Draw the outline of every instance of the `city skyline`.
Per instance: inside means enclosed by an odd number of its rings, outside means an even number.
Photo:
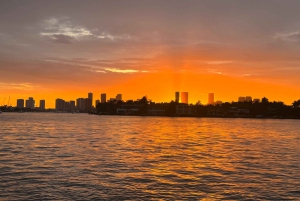
[[[9,96],[10,105],[6,104],[3,102],[0,106],[10,106],[18,108],[29,108],[31,109],[38,108],[43,110],[48,109],[56,109],[60,110],[64,108],[64,104],[70,104],[66,107],[69,109],[74,110],[75,108],[83,111],[87,108],[91,108],[89,110],[93,107],[95,108],[98,103],[103,103],[113,101],[121,101],[125,102],[129,100],[136,100],[134,99],[123,99],[123,94],[116,94],[116,97],[112,98],[107,98],[106,93],[100,93],[99,98],[93,99],[95,93],[88,92],[86,97],[76,98],[72,99],[56,98],[54,101],[55,103],[53,107],[46,107],[46,99],[39,99],[39,105],[35,105],[37,101],[33,98],[35,97],[30,97],[26,100],[21,98],[16,98],[16,105],[12,104]],[[167,103],[173,101],[177,103],[192,104],[198,104],[199,102],[203,105],[212,105],[221,104],[227,102],[231,103],[232,102],[260,102],[265,96],[261,98],[254,98],[251,96],[237,96],[237,100],[227,101],[223,101],[219,99],[215,101],[214,97],[215,93],[208,93],[207,103],[199,100],[196,103],[189,102],[189,92],[180,92],[176,91],[172,100],[158,102],[152,99],[148,99],[152,101],[158,103]],[[275,100],[278,101],[282,100]]]
[[[288,3],[276,0],[252,1],[229,0],[220,2],[208,0],[191,1],[187,2],[175,0],[171,3],[166,1],[149,1],[143,2],[130,0],[122,2],[106,2],[90,0],[70,2],[65,0],[57,1],[34,0],[29,3],[21,1],[7,1],[1,5],[0,38],[0,104],[9,97],[14,104],[18,98],[33,96],[36,100],[45,99],[50,107],[54,106],[56,97],[63,95],[65,99],[71,100],[84,95],[89,91],[99,94],[104,90],[108,95],[122,92],[125,99],[134,99],[147,92],[147,95],[158,102],[174,99],[174,91],[189,91],[189,102],[207,102],[207,94],[212,91],[217,94],[219,100],[228,101],[236,100],[236,95],[250,94],[254,97],[267,97],[271,100],[280,100],[288,104],[300,98],[300,55],[299,43],[300,25],[298,21],[300,2],[292,0]]]

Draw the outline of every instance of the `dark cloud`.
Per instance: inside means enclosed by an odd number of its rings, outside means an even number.
[[[70,44],[72,43],[72,39],[73,40],[75,39],[72,37],[61,34],[57,35],[55,34],[51,36],[51,41],[55,42],[56,43]]]

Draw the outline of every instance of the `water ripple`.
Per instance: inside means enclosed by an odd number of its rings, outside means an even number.
[[[98,116],[82,114],[73,114],[31,113],[15,114],[3,113],[0,118],[0,200],[300,200],[300,180],[299,176],[300,168],[300,145],[300,125],[298,120],[229,119],[146,117]]]

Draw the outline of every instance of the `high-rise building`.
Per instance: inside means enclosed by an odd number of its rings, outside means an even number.
[[[245,99],[247,102],[252,102],[252,97],[250,96],[246,96]]]
[[[260,101],[260,99],[256,99],[258,98],[254,99],[253,98],[253,102],[255,102],[259,103]]]
[[[64,111],[70,111],[70,102],[65,101],[64,107]]]
[[[40,108],[41,110],[45,110],[45,100],[40,100]]]
[[[17,108],[24,108],[24,99],[17,99]]]
[[[246,97],[241,96],[239,97],[238,98],[238,102],[242,102],[246,101]]]
[[[58,111],[63,111],[65,106],[65,100],[58,98],[56,100],[55,109]]]
[[[214,103],[214,93],[209,93],[208,96],[208,105],[213,105]]]
[[[75,101],[71,100],[70,103],[70,110],[75,110]]]
[[[179,103],[180,96],[180,92],[175,92],[175,102],[178,103]]]
[[[90,92],[88,94],[88,99],[91,99],[91,106],[93,106],[93,94],[94,93]]]
[[[188,103],[188,92],[181,92],[181,103],[189,104]]]
[[[116,99],[118,101],[122,101],[122,94],[117,94]]]
[[[222,101],[219,100],[214,103],[217,105],[223,104],[222,103]]]
[[[85,109],[86,106],[86,102],[85,104],[86,100],[85,98],[78,98],[76,101],[76,106],[79,111],[84,112],[86,108]]]
[[[85,101],[86,106],[85,107],[85,112],[90,112],[92,109],[92,99],[87,98]]]
[[[105,103],[106,101],[106,93],[102,93],[101,96],[101,103]]]
[[[26,100],[26,108],[33,109],[35,108],[35,100],[31,97],[28,98],[30,99]]]
[[[97,107],[97,106],[100,102],[100,100],[98,98],[95,102],[95,106]]]

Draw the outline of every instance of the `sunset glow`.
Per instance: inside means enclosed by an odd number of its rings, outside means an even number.
[[[68,1],[32,1],[28,2],[16,1],[10,3],[1,4],[0,39],[0,105],[7,104],[10,96],[10,105],[16,106],[16,99],[32,97],[37,100],[46,99],[46,108],[54,108],[56,98],[62,98],[66,100],[75,100],[79,97],[86,97],[88,92],[93,92],[95,99],[100,99],[100,93],[106,93],[109,98],[121,92],[124,100],[140,98],[145,95],[154,102],[168,102],[175,99],[175,91],[189,91],[189,103],[196,103],[199,99],[202,103],[207,104],[208,93],[213,92],[216,100],[227,101],[237,101],[238,96],[250,96],[257,98],[267,97],[271,101],[282,101],[289,105],[300,97],[300,52],[299,45],[300,25],[298,21],[300,4],[297,0],[285,4],[279,1],[245,1],[214,2],[210,1],[191,1],[187,4],[183,1],[146,1],[123,1],[119,2],[103,1],[73,1],[71,8]],[[42,8],[43,12],[37,12]]]

